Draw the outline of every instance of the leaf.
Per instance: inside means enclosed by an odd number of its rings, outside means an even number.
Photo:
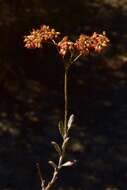
[[[53,170],[57,170],[57,165],[52,161],[47,162],[55,169]]]
[[[52,144],[59,155],[60,157],[62,154],[61,150],[59,146],[56,142],[55,142],[54,141],[50,143]]]
[[[68,126],[68,130],[71,128],[74,121],[74,114],[72,114],[69,118],[67,126]]]
[[[64,126],[62,121],[59,121],[58,128],[59,126],[59,131],[62,137],[64,138],[65,133]]]
[[[63,164],[62,163],[62,167],[73,166],[76,162],[76,160],[72,160],[74,161],[68,161]]]
[[[65,150],[70,139],[68,136],[64,141],[62,147],[63,152],[65,152]]]

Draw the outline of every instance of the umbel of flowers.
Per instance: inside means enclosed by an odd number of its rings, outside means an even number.
[[[48,190],[52,189],[58,177],[59,172],[63,167],[72,166],[74,165],[76,161],[74,160],[65,160],[65,157],[66,149],[70,140],[69,132],[73,126],[74,118],[74,114],[70,114],[69,118],[68,115],[68,72],[70,67],[82,56],[86,56],[90,54],[91,52],[100,53],[104,48],[108,46],[109,42],[109,40],[106,36],[105,32],[104,31],[101,35],[95,32],[90,36],[82,34],[74,41],[71,41],[68,36],[64,36],[61,40],[60,36],[61,34],[55,30],[55,29],[45,25],[43,25],[38,29],[33,29],[30,33],[30,34],[24,37],[24,39],[25,47],[29,49],[43,48],[44,44],[49,43],[51,43],[55,45],[57,49],[59,54],[63,60],[65,69],[64,82],[64,102],[65,104],[64,117],[63,121],[60,121],[58,125],[60,134],[62,138],[62,143],[60,146],[57,142],[53,141],[52,144],[54,147],[58,155],[58,162],[56,163],[53,161],[49,161],[49,163],[53,168],[53,173],[50,181],[48,182],[43,178],[40,169],[39,165],[37,164],[38,171],[41,181],[41,186],[42,190]]]
[[[82,34],[77,38],[75,42],[70,41],[68,36],[63,37],[63,39],[59,41],[60,37],[60,32],[55,31],[55,29],[45,25],[42,25],[40,28],[35,30],[34,28],[32,31],[29,35],[25,36],[24,40],[25,44],[25,47],[29,49],[42,48],[45,43],[54,43],[54,45],[56,45],[59,51],[59,53],[63,58],[69,52],[74,52],[72,53],[79,54],[85,56],[89,54],[92,51],[94,51],[98,53],[102,51],[104,47],[108,46],[109,40],[106,36],[104,31],[102,34],[99,34],[95,32],[90,36]]]

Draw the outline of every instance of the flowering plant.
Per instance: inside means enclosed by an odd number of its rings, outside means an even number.
[[[68,115],[68,72],[71,66],[82,56],[86,56],[90,54],[92,52],[100,53],[104,48],[108,46],[109,40],[106,36],[105,32],[104,31],[101,35],[95,32],[90,36],[82,34],[77,38],[75,42],[71,41],[68,36],[64,36],[61,40],[60,37],[60,32],[55,31],[55,29],[48,27],[50,26],[43,25],[38,29],[33,29],[31,33],[24,38],[25,47],[29,49],[42,48],[43,48],[44,44],[47,43],[52,43],[57,48],[58,52],[62,59],[64,63],[65,72],[64,79],[64,100],[65,104],[64,117],[64,121],[60,121],[58,125],[60,134],[62,137],[63,141],[61,146],[56,142],[53,141],[52,144],[54,147],[58,155],[58,164],[53,161],[49,161],[49,164],[53,167],[54,171],[51,180],[47,183],[45,183],[45,181],[42,176],[40,170],[39,165],[37,165],[39,173],[41,180],[41,186],[42,190],[49,190],[52,188],[58,177],[59,172],[63,167],[70,166],[74,165],[76,161],[74,160],[70,161],[65,161],[65,157],[66,149],[70,140],[69,133],[69,132],[73,125],[74,118],[74,114],[71,114],[69,118]]]

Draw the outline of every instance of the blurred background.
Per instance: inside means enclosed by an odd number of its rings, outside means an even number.
[[[62,1],[58,0],[0,0],[0,103],[0,190],[41,190],[39,177],[37,173],[36,164],[39,162],[44,178],[50,179],[52,170],[48,164],[48,160],[57,160],[57,157],[49,141],[55,140],[60,143],[61,141],[58,131],[58,121],[63,118],[64,103],[63,98],[63,66],[55,49],[51,47],[46,47],[40,50],[28,50],[24,48],[23,38],[33,28],[37,28],[42,24],[49,25],[62,33],[69,36],[74,40],[81,32],[90,35],[95,31],[100,33],[105,30],[110,40],[110,47],[100,55],[83,58],[71,69],[69,84],[69,107],[70,113],[75,113],[75,123],[71,134],[73,138],[68,150],[67,159],[77,159],[76,167],[66,168],[60,172],[60,176],[55,187],[56,190],[127,190],[127,23],[127,0],[67,0]]]

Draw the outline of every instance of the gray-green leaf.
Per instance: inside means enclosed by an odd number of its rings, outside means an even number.
[[[57,170],[57,165],[52,161],[47,162],[55,169],[53,170]]]
[[[59,121],[58,128],[59,126],[59,131],[62,137],[64,138],[65,133],[64,126],[62,121]]]
[[[62,153],[60,148],[58,144],[57,143],[53,141],[53,142],[50,143],[52,144],[59,155],[60,157]]]
[[[72,114],[69,118],[67,126],[68,126],[68,130],[71,128],[74,121],[74,114]]]
[[[61,165],[63,166],[61,167],[72,166],[76,163],[76,160],[72,160],[74,161],[68,161]]]

